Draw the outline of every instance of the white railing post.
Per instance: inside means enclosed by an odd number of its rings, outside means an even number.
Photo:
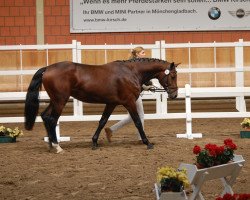
[[[192,121],[191,104],[191,88],[189,84],[186,84],[185,87],[185,98],[186,114],[186,133],[184,134],[177,134],[177,138],[186,138],[190,139],[197,138],[202,138],[202,134],[201,133],[197,133],[193,134],[192,131]]]
[[[22,49],[19,50],[20,54],[20,69],[22,72],[23,68],[23,53]],[[20,79],[21,88],[21,92],[23,92],[23,75],[21,75],[21,81]]]
[[[214,57],[214,68],[217,68],[217,50],[215,45],[214,47],[214,53],[213,51],[214,55],[213,53]],[[215,82],[214,83],[214,87],[217,87],[217,73],[214,73]],[[215,40],[214,43],[215,44],[216,44]]]
[[[192,68],[192,64],[191,61],[192,63],[191,58],[191,48],[189,45],[188,50],[188,68],[191,69]],[[189,83],[191,87],[192,85],[192,73],[189,73]],[[190,40],[189,43],[190,45]]]
[[[79,47],[81,46],[81,42],[77,42],[76,45],[76,52],[77,58],[76,62],[81,63],[82,61],[81,53],[82,51]]]
[[[73,99],[73,110],[74,116],[84,115],[83,114],[83,103],[80,101],[76,99]],[[82,59],[81,58],[81,49],[77,47],[80,47],[81,46],[81,42],[76,42],[76,61],[74,62],[81,63]]]
[[[160,43],[160,57],[162,60],[166,60],[166,49],[162,47],[165,45],[165,40],[161,40]]]
[[[192,124],[191,103],[191,91],[190,91],[191,89],[189,84],[186,84],[185,86],[186,96],[185,100],[186,104],[186,130],[187,138],[189,139],[193,139],[192,134]]]
[[[76,99],[73,99],[73,107],[74,111],[73,109],[74,116],[78,116],[83,115],[83,111],[82,102]]]
[[[165,92],[161,94],[161,113],[167,113],[168,111],[168,94]],[[166,60],[166,49],[164,47],[166,43],[165,44],[165,40],[161,40],[160,43],[160,57],[162,60]]]
[[[156,41],[155,44],[157,47],[152,49],[151,50],[151,56],[152,58],[156,58],[161,59],[161,46],[160,41]]]
[[[72,40],[72,46],[73,44],[72,53],[72,60],[73,62],[77,62],[77,41],[76,40]]]
[[[168,113],[168,106],[167,102],[168,100],[168,96],[167,92],[163,92],[162,94],[161,92],[161,113]]]
[[[235,50],[235,62],[236,74],[235,72],[236,80],[236,87],[244,87],[244,60],[243,43],[243,39],[240,39],[238,43],[236,43]],[[236,97],[236,108],[238,111],[245,112],[246,110],[246,108],[244,96],[238,96],[240,97]]]

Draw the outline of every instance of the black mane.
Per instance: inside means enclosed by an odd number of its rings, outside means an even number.
[[[166,63],[168,62],[160,59],[154,58],[131,58],[133,59],[125,60],[118,60],[114,62],[126,62],[124,63],[131,62],[157,62]]]

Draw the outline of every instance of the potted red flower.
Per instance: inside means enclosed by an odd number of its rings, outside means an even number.
[[[224,197],[217,197],[216,200],[250,200],[250,194],[232,194],[234,195],[230,194],[227,193],[222,196]]]
[[[225,164],[234,159],[234,150],[238,149],[237,148],[237,145],[233,143],[232,139],[229,138],[229,139],[224,140],[224,145],[219,146],[215,144],[211,144],[211,143],[205,145],[204,149],[197,145],[195,145],[193,149],[193,153],[197,155],[196,158],[196,164],[198,168],[206,168],[218,165]]]

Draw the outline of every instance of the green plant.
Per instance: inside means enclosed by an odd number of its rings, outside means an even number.
[[[160,168],[157,172],[157,180],[161,187],[161,192],[168,192],[170,191],[175,192],[179,192],[183,190],[184,188],[189,187],[190,184],[187,177],[187,173],[186,169],[181,170],[177,170],[171,167],[168,166]]]
[[[232,139],[229,138],[229,139],[224,140],[224,145],[220,146],[218,146],[214,144],[208,143],[210,144],[206,144],[204,149],[201,149],[201,147],[197,145],[195,145],[193,149],[193,153],[197,155],[196,158],[196,164],[197,164],[199,168],[205,168],[227,163],[234,158],[234,150],[238,149],[237,148],[236,144],[233,143]]]
[[[250,128],[250,119],[248,118],[243,118],[245,119],[241,122],[241,126],[244,128]]]
[[[21,129],[20,131],[18,127],[15,127],[14,129],[3,127],[5,126],[0,126],[0,136],[7,136],[14,137],[18,137],[22,135],[23,135],[23,131]]]

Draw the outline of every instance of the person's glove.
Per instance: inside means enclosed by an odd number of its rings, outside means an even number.
[[[144,84],[142,86],[143,90],[148,91],[149,90],[153,90],[154,88],[154,86],[152,85],[148,85],[148,86]]]

